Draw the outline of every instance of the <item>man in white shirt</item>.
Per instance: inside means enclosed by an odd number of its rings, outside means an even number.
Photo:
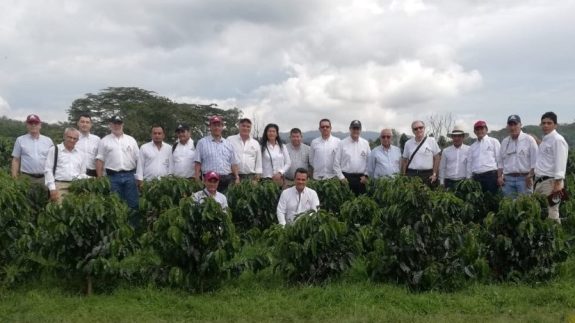
[[[75,147],[79,150],[84,153],[86,160],[87,169],[86,174],[93,177],[97,177],[96,166],[96,157],[100,138],[95,135],[90,133],[92,126],[92,120],[90,114],[81,114],[77,122],[78,129],[80,132],[80,138]]]
[[[356,196],[366,193],[367,174],[367,162],[368,156],[371,151],[368,141],[360,137],[362,126],[360,120],[353,120],[349,126],[350,135],[339,142],[334,164],[334,168],[338,178],[343,181],[347,182],[350,188]]]
[[[478,139],[470,147],[468,157],[467,174],[467,178],[472,178],[480,183],[483,193],[489,192],[494,195],[498,193],[498,164],[500,152],[500,143],[498,140],[487,135],[488,129],[487,125],[485,121],[479,120],[474,125],[474,132]]]
[[[285,183],[287,187],[293,186],[295,177],[295,171],[300,168],[308,169],[309,174],[311,174],[310,153],[310,146],[303,143],[303,136],[301,130],[298,128],[292,128],[290,131],[290,142],[286,145],[291,162],[288,170],[285,174]]]
[[[459,126],[455,126],[454,128],[447,136],[451,138],[453,145],[450,146],[444,149],[441,155],[439,170],[439,178],[440,184],[450,190],[454,190],[457,183],[463,180],[467,177],[467,161],[469,149],[468,145],[463,144],[464,139],[468,136]]]
[[[140,189],[144,180],[148,181],[166,176],[172,174],[172,147],[163,141],[165,137],[165,132],[163,126],[159,125],[153,125],[151,131],[152,141],[142,145],[139,150],[139,156],[136,174],[137,185]]]
[[[138,207],[138,200],[139,196],[135,177],[135,173],[137,165],[139,150],[136,140],[123,132],[123,119],[119,116],[113,116],[110,121],[110,125],[111,133],[100,140],[96,160],[96,169],[98,177],[104,176],[104,170],[110,181],[111,187],[111,191],[117,193],[121,199],[123,199],[133,211],[137,211]],[[133,217],[129,220],[134,227],[139,227],[139,219]]]
[[[391,129],[382,129],[380,133],[380,139],[381,145],[373,149],[368,156],[368,162],[367,171],[369,177],[375,179],[383,177],[391,178],[400,173],[401,158],[402,157],[400,148],[391,144],[393,139],[393,134]]]
[[[222,209],[225,210],[228,208],[227,199],[225,195],[217,191],[218,186],[220,178],[218,174],[214,171],[210,171],[203,175],[204,185],[204,189],[200,191],[194,193],[193,198],[198,203],[202,203],[208,198],[212,198],[221,205]]]
[[[277,216],[279,224],[283,226],[293,223],[297,218],[298,215],[309,210],[318,210],[320,203],[317,193],[313,189],[306,187],[308,177],[308,173],[306,169],[301,168],[296,170],[295,175],[295,186],[285,189],[282,193],[279,200],[277,208]]]
[[[52,141],[49,137],[39,134],[42,126],[40,118],[36,114],[27,115],[26,122],[28,133],[17,138],[12,152],[11,175],[13,178],[26,177],[32,182],[44,186],[44,169],[45,163],[49,149],[54,146]]]
[[[329,119],[321,119],[319,125],[321,136],[312,141],[310,147],[310,159],[313,170],[313,179],[320,180],[329,179],[337,176],[334,167],[334,162],[340,140],[340,139],[331,135],[331,123]]]
[[[68,189],[72,181],[89,177],[86,173],[87,158],[83,152],[76,147],[78,141],[81,133],[75,128],[66,128],[64,132],[63,142],[56,146],[50,148],[47,156],[44,173],[45,175],[45,184],[48,188],[50,192],[50,200],[56,202],[61,202],[64,196],[68,193]]]
[[[258,181],[262,173],[262,154],[260,145],[258,141],[251,137],[252,123],[250,119],[246,118],[239,119],[239,134],[230,136],[227,139],[232,145],[236,154],[239,158],[239,172],[240,180],[253,180]]]
[[[517,115],[510,115],[507,121],[507,128],[509,136],[503,139],[501,144],[500,159],[498,165],[498,185],[502,187],[503,195],[507,197],[515,198],[520,194],[531,194],[533,187],[533,179],[538,147],[535,138],[521,131],[521,118]]]
[[[441,151],[435,139],[432,137],[425,136],[425,125],[423,121],[418,120],[411,123],[412,130],[415,136],[407,141],[404,147],[402,165],[402,171],[405,176],[418,176],[427,185],[431,187],[436,185]]]
[[[174,176],[189,179],[193,179],[195,170],[195,149],[194,142],[191,138],[190,127],[186,124],[179,124],[175,131],[178,139],[172,147],[172,170]]]
[[[539,146],[536,159],[535,174],[535,193],[537,193],[552,197],[548,209],[548,217],[560,223],[559,211],[560,197],[563,191],[568,155],[568,146],[564,138],[556,131],[557,125],[557,115],[552,112],[545,112],[541,118],[541,125],[544,135],[542,141]]]

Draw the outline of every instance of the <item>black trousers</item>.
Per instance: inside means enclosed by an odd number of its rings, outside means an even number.
[[[411,169],[407,169],[406,174],[406,176],[414,177],[418,177],[421,178],[422,182],[429,187],[432,188],[436,187],[438,182],[437,180],[433,183],[432,184],[430,178],[433,174],[433,170],[432,169],[422,170]]]
[[[497,170],[491,170],[493,171],[489,171],[482,173],[474,173],[473,175],[473,179],[479,182],[482,188],[483,193],[489,192],[490,193],[494,195],[498,193],[499,189],[498,185],[497,184]]]
[[[366,186],[362,183],[361,182],[361,177],[366,175],[359,173],[349,173],[343,172],[344,177],[345,177],[352,192],[357,196],[366,193]]]
[[[218,186],[217,191],[221,193],[225,193],[232,182],[234,182],[235,178],[233,174],[229,174],[227,175],[220,175],[220,178]]]
[[[444,181],[445,187],[446,189],[454,191],[457,184],[463,180],[463,179],[456,180],[450,179],[445,179]]]

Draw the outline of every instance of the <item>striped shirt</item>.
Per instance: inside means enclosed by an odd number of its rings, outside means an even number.
[[[303,168],[309,171],[311,169],[310,158],[310,146],[306,145],[302,143],[297,149],[291,143],[287,143],[286,147],[288,151],[291,161],[290,167],[285,174],[285,178],[289,180],[293,180],[295,176],[295,171],[299,168]]]
[[[232,165],[239,165],[239,158],[235,152],[233,147],[230,142],[223,138],[216,140],[210,135],[200,139],[196,147],[195,163],[201,163],[201,170],[203,174],[213,171],[221,175],[229,175],[232,171]]]

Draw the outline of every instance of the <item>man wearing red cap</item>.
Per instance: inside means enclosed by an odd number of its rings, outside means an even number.
[[[212,198],[221,205],[222,209],[226,210],[228,206],[227,199],[225,195],[217,191],[218,185],[220,180],[220,176],[216,172],[210,171],[204,174],[204,189],[193,194],[193,196],[197,203],[203,203],[206,198]]]
[[[239,184],[239,165],[240,161],[231,143],[222,137],[223,125],[222,117],[214,116],[209,119],[210,135],[199,140],[196,147],[195,162],[195,170],[194,179],[199,180],[201,173],[205,176],[208,172],[212,171],[219,174],[219,179],[218,192],[225,192],[232,181]]]
[[[498,140],[487,135],[488,128],[485,121],[477,121],[474,125],[474,132],[477,137],[477,141],[470,145],[467,163],[467,178],[472,178],[480,183],[483,193],[488,192],[492,194],[498,194],[498,163],[500,151],[500,144]]]
[[[17,138],[14,147],[12,154],[11,174],[13,178],[17,178],[21,175],[30,179],[31,182],[44,185],[44,168],[49,149],[54,146],[53,141],[48,137],[40,134],[41,126],[41,120],[36,114],[30,114],[26,119],[26,125],[28,133]]]

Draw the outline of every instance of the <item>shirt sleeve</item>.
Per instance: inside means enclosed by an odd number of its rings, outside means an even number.
[[[497,139],[493,138],[492,139],[494,149],[495,159],[498,168],[502,168],[503,166],[504,165],[500,164],[499,163],[501,156],[501,145],[499,141]]]
[[[338,148],[336,151],[335,157],[333,165],[333,168],[335,172],[337,177],[342,181],[345,177],[341,169],[341,156],[343,149],[343,142],[345,141],[340,141],[337,146]]]
[[[498,170],[499,169],[503,169],[504,167],[504,162],[503,157],[506,152],[502,152],[500,148],[500,152],[498,156],[496,161]],[[505,143],[508,142],[508,137],[506,137],[506,138],[502,140],[502,145],[503,147],[507,147],[509,145]]]
[[[277,210],[276,209],[277,215],[278,223],[283,226],[285,226],[286,222],[287,201],[287,194],[288,190],[284,190],[281,195],[278,203]]]
[[[13,148],[12,157],[19,158],[21,157],[21,139],[19,136],[16,140]]]
[[[286,144],[282,145],[282,151],[284,159],[284,165],[282,169],[280,171],[282,175],[286,173],[289,169],[291,166],[291,159],[289,155]]]
[[[194,162],[202,164],[201,163],[201,153],[203,146],[203,140],[199,140],[196,146],[196,150],[194,158]]]
[[[51,191],[56,189],[55,184],[55,180],[53,172],[54,162],[55,151],[55,147],[53,145],[48,151],[47,158],[45,164],[44,174],[45,178],[45,184],[48,188]]]
[[[444,185],[445,180],[446,162],[446,155],[447,151],[445,149],[441,155],[441,157],[439,167],[439,175],[438,173],[440,184]]]
[[[103,139],[99,141],[97,151],[96,159],[99,160],[104,161],[105,147],[105,140]]]
[[[137,163],[136,172],[135,176],[136,180],[143,180],[143,176],[144,160],[143,153],[144,149],[140,149],[138,153]]]
[[[473,160],[472,162],[473,154],[474,144],[472,144],[469,149],[467,153],[467,162],[466,173],[467,173],[466,177],[469,179],[473,178],[472,177],[472,170]]]
[[[371,178],[375,177],[374,176],[375,166],[375,156],[376,149],[375,149],[368,154],[366,172],[367,170],[367,175]]]
[[[530,136],[530,145],[529,149],[530,159],[530,168],[533,169],[536,167],[537,155],[538,151],[538,147],[536,142],[534,138]]]
[[[554,144],[555,146],[555,164],[554,179],[558,180],[559,179],[565,179],[565,173],[567,164],[568,154],[568,146],[565,140],[556,139]]]
[[[431,150],[432,148],[433,155],[435,156],[441,152],[441,148],[439,146],[437,142],[438,141],[434,139],[432,145]]]
[[[315,167],[314,162],[314,155],[315,157],[314,148],[314,139],[310,144],[309,159],[309,163],[312,168]]]
[[[258,143],[257,145],[255,169],[255,173],[261,175],[263,171],[262,168],[262,154],[261,147]]]

